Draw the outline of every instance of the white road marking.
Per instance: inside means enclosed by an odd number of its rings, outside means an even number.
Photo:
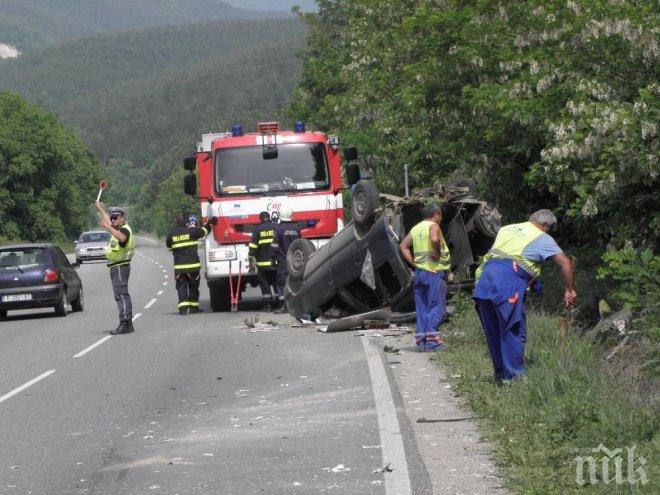
[[[55,369],[48,371],[29,381],[19,387],[4,395],[0,397],[0,403],[1,403],[17,394],[26,389],[32,385],[47,377],[56,371]]]
[[[138,319],[142,314],[143,313],[139,313],[137,314],[132,317],[132,321],[134,321]]]
[[[148,305],[145,305],[144,309],[148,309],[158,300],[154,298],[155,299],[150,300],[147,304]]]
[[[161,291],[158,291],[156,295],[162,295],[164,291],[163,290],[159,290]]]
[[[386,373],[379,353],[369,342],[368,337],[364,336],[361,338],[367,359],[373,388],[382,448],[383,466],[391,464],[393,471],[384,471],[385,491],[387,495],[411,495],[412,493],[407,462],[402,437],[395,407]]]
[[[111,338],[113,336],[109,335],[107,336],[102,338],[98,341],[85,349],[72,357],[77,358],[81,357],[87,353],[100,345]]]
[[[162,284],[165,286],[169,285],[168,284],[168,282],[166,281]]]
[[[167,273],[167,270],[163,269],[162,271],[163,273]]]
[[[162,265],[158,265],[160,269],[161,268],[162,270],[163,266]]]

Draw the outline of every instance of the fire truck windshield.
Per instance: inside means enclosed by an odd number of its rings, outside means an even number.
[[[215,185],[216,193],[221,195],[236,194],[259,194],[274,191],[299,191],[329,188],[328,169],[323,143],[296,143],[294,144],[277,144],[277,156],[264,158],[262,146],[239,147],[219,149],[215,156]]]

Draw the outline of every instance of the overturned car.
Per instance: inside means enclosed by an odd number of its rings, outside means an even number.
[[[398,247],[401,240],[415,224],[422,220],[421,212],[425,203],[434,202],[441,205],[443,213],[441,229],[450,250],[452,279],[447,289],[454,291],[472,286],[478,258],[486,253],[492,244],[500,226],[500,215],[496,209],[473,197],[469,187],[451,186],[444,185],[419,191],[406,198],[380,194],[371,180],[358,180],[352,187],[352,221],[318,250],[307,239],[299,239],[293,242],[287,254],[288,277],[284,295],[289,313],[298,318],[313,318],[328,312],[345,315],[363,313],[385,307],[401,312],[414,310],[413,285],[414,272],[401,255]]]

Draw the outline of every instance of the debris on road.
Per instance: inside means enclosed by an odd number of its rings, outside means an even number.
[[[388,463],[388,464],[381,468],[375,469],[375,470],[371,472],[375,474],[377,473],[392,472],[393,472],[394,469],[390,467],[391,463]]]

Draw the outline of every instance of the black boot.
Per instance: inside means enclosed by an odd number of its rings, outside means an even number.
[[[203,309],[202,309],[198,307],[192,307],[189,309],[189,313],[194,314],[203,312]]]
[[[187,315],[188,313],[188,308],[186,307],[182,307],[180,308],[179,309],[179,315]]]
[[[134,332],[134,328],[132,322],[133,321],[122,321],[119,326],[115,330],[110,332],[111,335],[115,335],[131,333]]]

